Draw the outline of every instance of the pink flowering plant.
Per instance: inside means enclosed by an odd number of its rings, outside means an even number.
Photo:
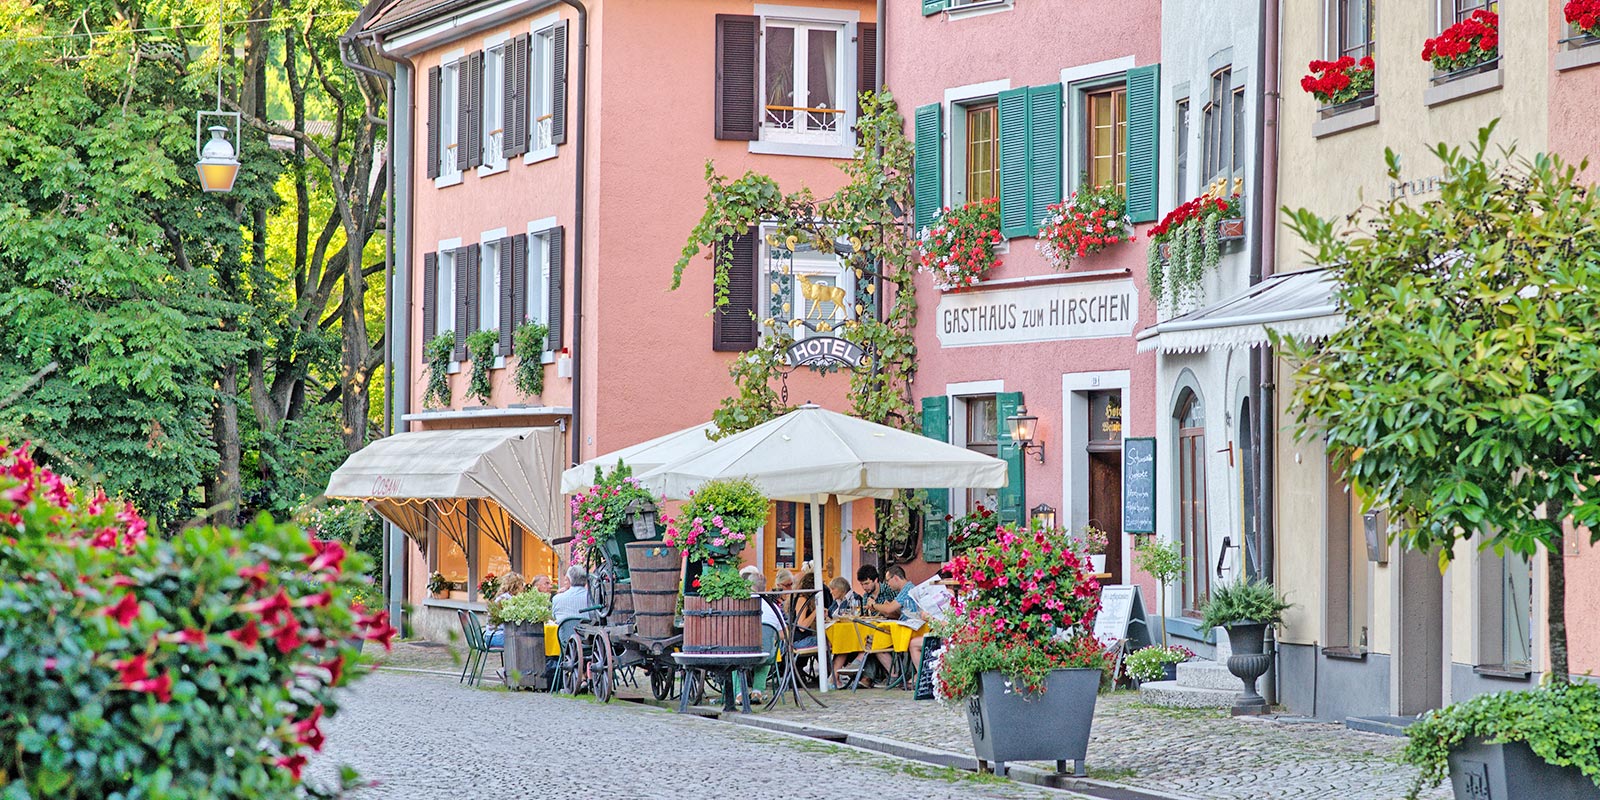
[[[1000,231],[1000,212],[998,198],[991,198],[967,203],[954,209],[945,208],[934,222],[921,231],[919,270],[931,274],[935,284],[941,291],[976,286],[995,267],[1001,263],[993,248],[1004,240]]]
[[[349,601],[367,566],[366,557],[263,517],[244,528],[193,528],[162,537],[130,505],[78,487],[34,461],[26,449],[0,448],[0,655],[0,795],[7,797],[78,797],[253,798],[333,795],[356,784],[347,770],[336,786],[309,787],[301,780],[309,755],[325,745],[322,722],[338,713],[337,689],[368,670],[357,660],[359,639],[387,645],[396,633],[384,611],[369,611]]]
[[[1132,223],[1126,214],[1126,202],[1123,194],[1110,185],[1094,188],[1084,184],[1067,200],[1048,206],[1041,224],[1036,246],[1058,270],[1067,270],[1074,258],[1082,258],[1120,243],[1132,243],[1135,239]]]
[[[973,509],[957,519],[951,515],[946,515],[946,519],[950,522],[949,550],[952,554],[959,555],[974,547],[984,544],[995,536],[998,526],[999,519],[994,510],[976,502]]]
[[[593,485],[587,490],[574,494],[569,501],[572,516],[573,546],[572,563],[583,563],[585,554],[612,539],[621,525],[630,524],[629,507],[637,501],[646,501],[659,505],[659,499],[650,493],[632,474],[631,467],[620,461],[607,473],[596,467]]]
[[[718,559],[736,555],[742,551],[766,517],[768,499],[748,480],[717,480],[709,482],[691,495],[689,500],[682,504],[677,515],[668,521],[665,542],[686,555],[690,561],[699,561],[713,567]]]
[[[1025,529],[1004,525],[993,539],[953,559],[945,568],[957,585],[950,616],[940,628],[946,640],[936,676],[938,696],[950,701],[976,696],[983,672],[998,671],[1015,685],[1031,692],[1043,691],[1047,675],[1053,670],[1073,668],[1105,669],[1105,652],[1092,633],[1093,621],[1100,609],[1099,585],[1064,530],[1037,526]]]

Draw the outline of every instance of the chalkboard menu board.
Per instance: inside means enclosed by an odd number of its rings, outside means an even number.
[[[935,675],[942,649],[942,640],[938,637],[929,635],[924,638],[924,644],[913,696],[913,700],[931,700],[935,699],[934,685]]]
[[[1124,438],[1123,445],[1123,530],[1128,533],[1155,533],[1155,472],[1156,440],[1152,437]]]

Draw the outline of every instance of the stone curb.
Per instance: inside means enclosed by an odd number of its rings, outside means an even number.
[[[876,736],[788,721],[735,713],[722,715],[722,719],[736,724],[843,744],[867,750],[934,765],[976,772],[978,768],[977,759],[973,756]],[[1015,764],[1008,767],[1008,777],[1015,781],[1048,788],[1077,792],[1108,800],[1201,800],[1190,796],[1177,795],[1112,781],[1064,776],[1022,764]]]

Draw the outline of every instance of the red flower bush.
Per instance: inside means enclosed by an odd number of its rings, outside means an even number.
[[[1167,214],[1160,222],[1147,231],[1147,235],[1152,241],[1161,242],[1178,228],[1191,221],[1214,215],[1219,219],[1226,218],[1237,218],[1242,216],[1242,208],[1236,195],[1228,198],[1205,196],[1196,197],[1180,205]]]
[[[1001,263],[992,249],[1001,242],[999,200],[991,198],[968,203],[956,209],[945,208],[936,221],[921,232],[921,254],[918,270],[932,274],[936,286],[942,290],[973,286],[980,282],[989,271]]]
[[[1375,64],[1369,55],[1358,60],[1350,56],[1345,56],[1333,61],[1314,60],[1309,63],[1310,74],[1302,77],[1301,84],[1303,90],[1311,94],[1324,105],[1336,105],[1353,101],[1372,91],[1374,86]]]
[[[951,560],[945,569],[957,584],[951,619],[941,627],[945,643],[936,675],[939,696],[950,701],[975,695],[983,672],[998,671],[1028,691],[1042,691],[1048,673],[1059,668],[1105,668],[1105,652],[1092,633],[1093,621],[1100,608],[1100,585],[1089,573],[1087,561],[1074,552],[1070,538],[1060,529],[1002,527],[994,538]]]
[[[387,644],[395,633],[386,612],[366,613],[349,598],[365,584],[366,559],[333,542],[316,542],[294,527],[262,519],[244,529],[191,529],[167,539],[154,534],[131,506],[77,490],[22,451],[0,447],[0,651],[7,654],[0,681],[0,780],[11,793],[25,797],[210,797],[225,800],[298,796],[307,753],[323,747],[322,720],[335,712],[335,689],[357,674],[355,640]]]
[[[1066,270],[1074,257],[1084,257],[1118,243],[1135,241],[1132,225],[1125,212],[1126,202],[1123,196],[1112,187],[1091,188],[1086,186],[1077,190],[1069,200],[1048,206],[1046,216],[1041,225],[1036,246],[1059,269]]]
[[[1498,56],[1498,14],[1484,9],[1480,9],[1473,12],[1468,18],[1449,27],[1438,36],[1427,40],[1421,54],[1422,59],[1431,63],[1435,69],[1441,72],[1449,72],[1467,68],[1490,60]]]
[[[1570,0],[1564,6],[1565,21],[1575,26],[1579,32],[1587,36],[1600,36],[1600,0]]]

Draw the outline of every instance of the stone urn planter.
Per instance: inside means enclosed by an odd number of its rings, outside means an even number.
[[[546,659],[543,623],[508,623],[503,624],[505,681],[507,687],[513,689],[531,689],[541,691],[546,690]]]
[[[686,595],[684,599],[683,622],[683,653],[702,655],[727,655],[760,653],[762,644],[760,598],[723,599],[709,602],[696,595]]]
[[[1576,767],[1560,767],[1548,763],[1523,742],[1488,744],[1474,737],[1450,752],[1449,758],[1451,782],[1456,800],[1518,800],[1522,798],[1537,798],[1541,800],[1600,800],[1600,789]]]
[[[988,761],[996,775],[1004,777],[1008,761],[1055,761],[1059,772],[1066,772],[1065,761],[1074,761],[1073,775],[1080,777],[1087,775],[1085,762],[1095,706],[1102,674],[1100,669],[1056,669],[1047,675],[1043,692],[1029,692],[1013,685],[998,671],[982,673],[978,696],[968,699],[967,715],[975,752],[981,768]]]
[[[1226,625],[1232,652],[1226,663],[1229,672],[1243,681],[1244,690],[1231,710],[1234,716],[1265,714],[1268,710],[1268,704],[1256,689],[1258,679],[1266,673],[1271,664],[1271,656],[1264,651],[1264,643],[1267,624],[1247,621],[1239,621]]]

